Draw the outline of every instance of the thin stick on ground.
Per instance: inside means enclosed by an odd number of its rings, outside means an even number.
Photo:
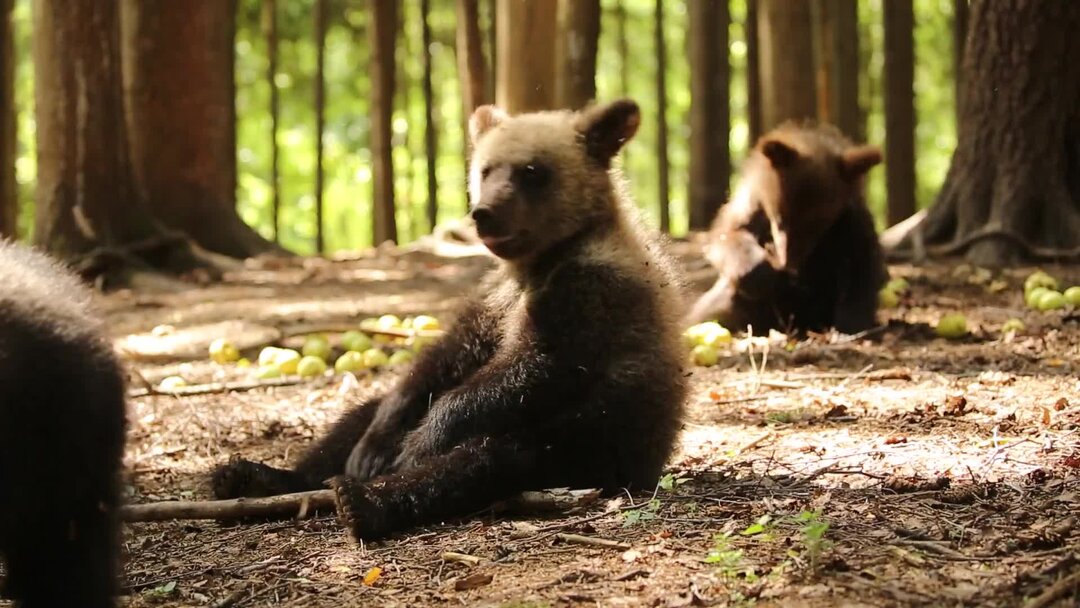
[[[169,501],[141,504],[126,505],[121,508],[121,519],[130,522],[187,520],[227,520],[260,517],[274,517],[303,519],[317,512],[333,511],[335,507],[334,490],[326,489],[267,497],[203,501]],[[526,492],[496,505],[496,511],[519,513],[543,513],[568,511],[588,505],[595,501],[601,492],[591,489],[575,490],[559,489]]]
[[[556,538],[569,543],[605,548],[615,549],[624,551],[630,549],[630,545],[620,542],[602,538],[590,537],[576,534],[564,533],[556,533]]]

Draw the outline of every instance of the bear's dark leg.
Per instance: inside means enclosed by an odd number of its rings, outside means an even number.
[[[471,514],[522,491],[535,488],[527,486],[544,483],[538,476],[535,452],[508,439],[498,438],[478,438],[402,472],[385,475],[364,483],[345,475],[332,478],[331,485],[336,491],[339,517],[356,539],[370,541],[416,526]]]
[[[380,398],[374,398],[356,405],[333,424],[329,432],[307,451],[294,470],[281,469],[239,458],[235,458],[214,470],[211,479],[214,496],[221,499],[270,496],[325,488],[325,481],[343,472],[346,460],[354,446],[367,430],[380,404]]]

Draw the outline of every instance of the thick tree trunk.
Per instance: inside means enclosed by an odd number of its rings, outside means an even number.
[[[510,114],[550,109],[556,107],[556,44],[558,0],[498,0],[496,13],[498,49],[496,96],[497,103]]]
[[[374,167],[373,228],[373,241],[377,245],[389,240],[396,243],[398,238],[395,213],[394,176],[392,157],[392,121],[396,66],[395,59],[398,3],[379,0],[369,0],[369,14],[371,18],[368,29],[370,47],[372,51],[370,73],[372,78],[371,95],[372,120],[371,129],[371,148]]]
[[[660,231],[670,233],[670,198],[668,148],[667,104],[666,75],[667,64],[666,55],[666,42],[664,32],[664,0],[656,0],[655,6],[654,37],[656,61],[657,121],[657,141],[658,195]]]
[[[954,10],[953,19],[953,72],[955,103],[957,115],[959,117],[961,104],[960,100],[963,86],[963,73],[962,69],[964,50],[968,30],[969,10],[968,0],[954,0],[953,5]]]
[[[729,88],[730,66],[727,34],[730,18],[727,2],[712,0],[689,0],[689,31],[691,80],[690,135],[689,226],[692,230],[706,230],[726,198],[730,172],[730,154],[729,150],[730,120]]]
[[[16,139],[16,110],[14,102],[14,49],[11,16],[14,0],[0,0],[0,237],[6,236],[13,237],[17,235],[18,202],[15,169]]]
[[[885,95],[884,99],[886,140],[885,145],[885,159],[888,223],[894,225],[911,216],[915,211],[915,152],[914,143],[915,119],[913,81],[914,77],[914,23],[913,6],[911,2],[884,2],[884,35],[885,39],[884,60]]]
[[[487,80],[487,63],[484,56],[482,35],[480,25],[479,0],[456,0],[456,47],[458,70],[462,91],[465,116],[470,116],[476,107],[489,103]]]
[[[326,0],[315,0],[314,22],[316,54],[316,70],[314,86],[315,132],[315,193],[316,231],[315,250],[317,254],[325,253],[324,190],[324,144],[325,120],[325,58],[327,27],[327,11]]]
[[[438,212],[437,149],[437,134],[438,126],[435,119],[434,104],[434,95],[432,83],[432,60],[431,53],[432,37],[429,23],[430,15],[430,0],[421,0],[421,10],[423,74],[422,85],[424,103],[425,125],[425,157],[427,174],[426,178],[427,194],[426,208],[429,230],[433,231],[436,225]]]
[[[800,120],[816,118],[817,112],[813,57],[812,17],[809,0],[757,0],[757,16],[759,51],[759,62],[762,110],[762,130],[768,131],[787,120]]]
[[[266,77],[269,94],[270,134],[271,165],[270,186],[272,191],[271,212],[271,221],[274,242],[278,242],[280,238],[280,172],[279,147],[277,139],[280,112],[279,91],[276,83],[279,49],[277,9],[276,0],[265,0],[263,7],[263,25],[266,39],[268,63]]]
[[[558,51],[557,100],[558,107],[578,110],[596,98],[595,74],[601,16],[601,0],[560,0],[558,17],[559,39]]]
[[[859,42],[856,0],[814,0],[812,5],[815,15],[815,53],[817,66],[818,118],[836,126],[848,137],[861,141],[864,137],[860,117],[858,84],[859,80]]]
[[[941,255],[964,252],[969,261],[984,266],[1008,265],[1027,259],[1080,258],[1080,62],[1074,59],[1080,56],[1080,3],[1068,2],[973,0],[970,5],[970,27],[963,58],[964,85],[957,146],[942,190],[926,217],[898,243],[897,253]]]
[[[762,126],[762,103],[760,53],[760,47],[758,29],[758,0],[746,0],[746,13],[743,29],[747,49],[746,56],[747,117],[750,148],[763,133]]]
[[[186,233],[203,248],[238,259],[279,249],[245,224],[236,211],[235,85],[233,77],[236,0],[175,0],[153,4],[140,0],[122,0],[123,71],[131,160],[138,193],[162,224]]]

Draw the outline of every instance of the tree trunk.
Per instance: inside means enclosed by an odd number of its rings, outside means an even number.
[[[860,117],[858,84],[859,80],[859,42],[856,0],[814,0],[812,6],[815,14],[814,21],[815,54],[817,66],[818,119],[836,125],[845,135],[861,142],[864,137]]]
[[[913,6],[910,1],[884,2],[884,66],[885,92],[884,99],[886,140],[885,145],[885,159],[888,224],[894,225],[911,216],[916,211],[915,196],[915,155],[914,142],[915,120],[913,83],[914,75]]]
[[[550,109],[556,107],[556,54],[557,10],[558,0],[497,0],[497,29],[498,51],[496,94],[497,103],[510,114]]]
[[[560,0],[558,18],[559,44],[558,48],[557,105],[562,108],[580,109],[596,98],[596,63],[601,21],[601,0]]]
[[[953,5],[954,9],[953,20],[953,75],[955,96],[954,101],[958,119],[960,114],[963,73],[962,69],[964,50],[968,31],[969,9],[968,0],[954,0]]]
[[[241,220],[236,210],[235,84],[233,77],[236,0],[173,0],[159,3],[125,0],[121,2],[124,86],[132,166],[138,195],[165,225],[184,232],[205,249],[240,259],[277,249],[272,242],[266,241]]]
[[[760,38],[758,32],[758,0],[746,0],[746,13],[743,29],[746,46],[746,61],[747,119],[749,135],[749,147],[753,146],[757,139],[763,134],[762,125],[762,101],[760,55]]]
[[[923,220],[900,240],[896,253],[942,255],[964,253],[973,264],[995,267],[1032,259],[1080,258],[1080,62],[1073,59],[1080,56],[1080,3],[1065,2],[973,0],[970,4],[970,27],[963,58],[963,103],[958,128],[958,143],[944,184],[935,203]]]
[[[458,69],[463,97],[463,105],[466,118],[479,106],[489,102],[487,91],[487,68],[483,48],[483,43],[480,25],[479,0],[456,0],[456,46]]]
[[[370,0],[369,5],[371,20],[368,27],[369,43],[372,50],[370,73],[372,77],[371,94],[372,121],[371,128],[371,146],[374,169],[373,224],[373,242],[377,245],[389,240],[396,243],[398,239],[395,214],[394,175],[392,157],[392,120],[396,65],[395,61],[397,10],[397,3],[378,0]]]
[[[691,79],[690,135],[689,226],[693,230],[706,230],[720,207],[726,199],[730,173],[729,143],[730,137],[730,116],[729,93],[730,64],[727,33],[730,19],[727,2],[714,0],[691,0],[689,6],[690,75]]]
[[[809,0],[757,0],[758,18],[759,66],[762,103],[762,129],[767,132],[787,120],[813,119],[817,116],[810,4]]]
[[[423,73],[422,86],[424,103],[425,125],[425,151],[427,175],[426,181],[427,189],[427,204],[426,209],[429,229],[433,231],[437,223],[438,203],[437,161],[438,154],[436,137],[438,126],[435,121],[434,102],[434,96],[432,84],[432,61],[430,49],[432,42],[431,30],[429,25],[430,11],[430,0],[421,0],[421,12]]]
[[[664,33],[664,8],[663,0],[656,0],[655,7],[654,38],[656,57],[657,124],[657,156],[659,199],[659,210],[660,230],[666,233],[670,232],[670,199],[668,145],[666,73],[667,62],[666,55],[666,43]]]
[[[276,0],[265,0],[263,7],[264,30],[266,38],[268,63],[266,77],[269,92],[270,136],[271,165],[270,186],[272,191],[271,214],[272,233],[274,241],[278,243],[280,236],[280,150],[277,139],[280,111],[279,92],[276,82],[276,76],[278,68],[279,45],[278,40],[278,24]]]
[[[205,260],[195,254],[182,235],[168,232],[157,222],[135,192],[125,123],[119,46],[120,38],[120,5],[116,2],[81,2],[60,4],[49,0],[36,0],[33,7],[33,54],[35,70],[35,105],[38,173],[37,174],[34,242],[59,258],[71,261],[86,274],[102,274],[123,279],[132,266],[146,265],[181,273],[201,266]]]
[[[320,255],[325,252],[324,204],[324,144],[325,120],[325,56],[327,29],[326,16],[327,9],[326,0],[315,0],[314,21],[316,56],[316,70],[314,82],[315,138],[315,197],[316,229],[315,252]]]
[[[16,110],[14,102],[14,48],[11,15],[15,0],[0,0],[0,237],[6,236],[13,237],[17,236],[18,199],[15,169],[16,141]]]

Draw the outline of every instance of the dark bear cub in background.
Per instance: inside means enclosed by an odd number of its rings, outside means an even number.
[[[681,367],[686,354],[679,340],[682,297],[680,279],[650,233],[639,225],[633,205],[624,199],[610,167],[613,158],[638,129],[641,114],[635,102],[624,100],[578,112],[546,112],[510,116],[489,105],[476,110],[469,123],[474,150],[470,172],[470,198],[479,237],[502,262],[441,340],[421,353],[408,373],[388,393],[352,407],[291,471],[236,459],[214,472],[213,483],[217,497],[262,496],[318,488],[330,477],[338,496],[338,513],[356,538],[369,540],[417,525],[472,513],[521,491],[553,487],[653,489],[675,445],[687,386]]]
[[[749,324],[757,334],[773,329],[798,332],[834,328],[850,334],[875,326],[879,291],[889,277],[884,257],[864,195],[865,174],[883,159],[877,147],[852,145],[835,127],[786,124],[761,137],[742,168],[739,185],[728,203],[721,208],[708,237],[706,256],[719,272],[717,283],[695,303],[687,320],[690,324],[715,319],[734,330],[744,330]]]
[[[112,607],[117,589],[119,479],[125,435],[125,383],[122,369],[90,306],[91,295],[76,277],[41,253],[0,239],[0,550],[7,566],[6,595],[16,600],[16,606]]]

